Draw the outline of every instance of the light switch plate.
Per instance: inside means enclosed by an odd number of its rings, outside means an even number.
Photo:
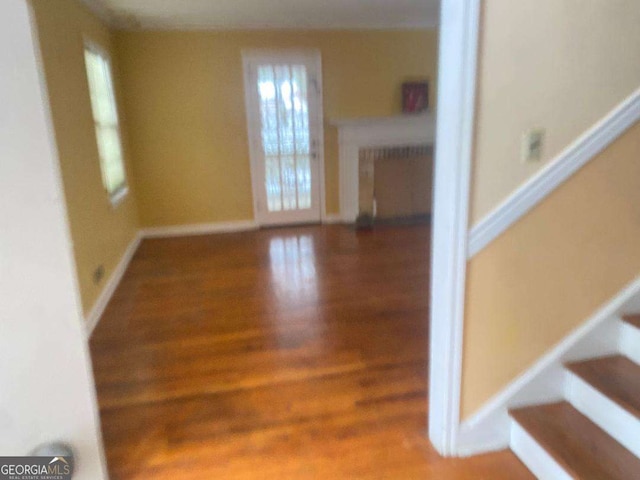
[[[545,138],[545,130],[540,128],[530,129],[523,137],[522,144],[522,160],[527,163],[536,163],[541,161],[542,157]]]

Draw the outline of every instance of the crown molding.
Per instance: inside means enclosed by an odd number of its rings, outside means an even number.
[[[120,15],[107,6],[104,0],[78,0],[109,27],[122,30],[162,30],[171,31],[175,30],[196,31],[263,30],[372,30],[376,31],[395,30],[418,30],[422,29],[433,30],[438,28],[439,22],[437,16],[424,21],[414,20],[407,22],[385,24],[381,23],[373,24],[342,24],[338,23],[325,25],[303,24],[294,25],[274,22],[256,23],[232,23],[225,25],[208,25],[204,22],[200,22],[173,20],[136,18],[132,16]]]
[[[214,31],[275,30],[298,31],[331,31],[335,30],[374,31],[415,30],[436,30],[439,26],[437,20],[425,22],[418,22],[391,24],[350,25],[346,24],[324,25],[291,25],[271,23],[240,23],[224,25],[202,25],[191,22],[179,21],[147,20],[143,19],[129,22],[115,21],[115,26],[120,29],[125,29],[171,31]]]
[[[80,0],[80,3],[86,7],[90,11],[106,24],[111,27],[116,27],[117,25],[116,17],[113,13],[106,5],[102,0]]]

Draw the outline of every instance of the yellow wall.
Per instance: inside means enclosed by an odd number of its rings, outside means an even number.
[[[552,347],[639,274],[640,270],[640,141],[640,124],[637,124],[494,242],[472,259],[468,266],[462,393],[462,414],[465,419]]]
[[[86,314],[90,310],[109,276],[137,231],[138,223],[135,200],[132,191],[121,204],[114,209],[102,184],[99,161],[84,62],[83,38],[90,39],[110,52],[112,44],[112,34],[76,0],[33,0],[40,46],[42,53],[62,174],[82,302]],[[93,273],[100,264],[104,265],[106,274],[99,286],[93,283]],[[117,64],[113,58],[113,69],[117,74]],[[125,135],[125,156],[127,152]]]
[[[130,141],[141,221],[144,226],[169,225],[251,219],[253,214],[241,57],[242,48],[319,48],[322,55],[324,89],[326,202],[328,213],[339,212],[337,131],[326,123],[330,118],[391,115],[400,113],[400,86],[404,80],[428,77],[434,87],[436,76],[437,35],[435,31],[286,31],[220,32],[204,31],[170,32],[117,32],[116,38],[117,51],[122,69],[123,100],[129,127]],[[431,98],[436,99],[432,88]]]
[[[640,4],[637,0],[595,1],[557,0],[518,1],[508,0],[485,0],[484,5],[478,80],[477,136],[474,166],[471,224],[477,223],[527,179],[640,86],[640,63],[638,57],[640,42]],[[533,127],[544,127],[547,133],[543,163],[526,165],[520,158],[522,134]]]

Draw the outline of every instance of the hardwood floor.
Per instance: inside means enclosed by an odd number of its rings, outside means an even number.
[[[522,464],[509,451],[465,460],[446,460],[438,456],[425,438],[427,401],[428,227],[389,227],[360,232],[341,226],[275,229],[226,235],[144,240],[90,341],[111,479],[178,479],[533,479]]]

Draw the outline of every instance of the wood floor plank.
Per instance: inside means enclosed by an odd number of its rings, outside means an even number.
[[[463,460],[441,459],[426,440],[428,333],[429,228],[422,226],[389,227],[363,232],[340,226],[270,229],[236,234],[145,240],[140,246],[92,338],[91,347],[111,480],[216,479],[385,479],[530,480],[534,478],[512,453],[504,452]]]
[[[640,329],[640,315],[628,315],[623,318],[623,320],[632,325]]]

